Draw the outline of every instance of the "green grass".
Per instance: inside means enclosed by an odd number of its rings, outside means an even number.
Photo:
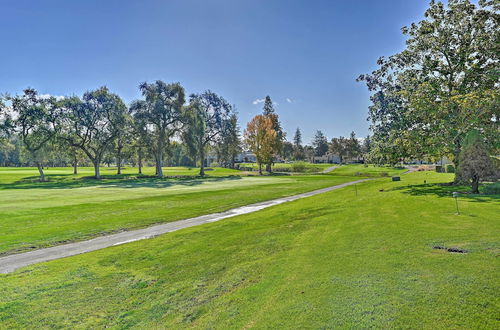
[[[402,168],[386,166],[381,166],[358,164],[349,164],[340,166],[328,174],[333,175],[337,175],[358,176],[369,177],[390,176],[399,175],[409,170]]]
[[[218,222],[191,228],[150,239],[24,268],[12,274],[0,276],[0,328],[66,327],[71,328],[245,328],[441,328],[498,328],[500,248],[500,195],[484,196],[464,195],[459,198],[460,215],[455,215],[455,204],[450,195],[456,188],[437,184],[452,180],[452,175],[425,172],[403,175],[401,182],[392,182],[386,177],[357,185],[357,196],[353,186]],[[433,249],[435,245],[468,249],[468,254],[455,254]]]
[[[136,169],[127,169],[121,177],[111,176],[105,168],[102,172],[106,179],[98,180],[82,178],[91,174],[92,170],[87,168],[81,169],[79,175],[73,176],[70,168],[49,169],[46,171],[52,181],[43,183],[36,182],[36,169],[1,168],[0,173],[0,207],[1,220],[0,227],[0,254],[18,252],[73,241],[81,240],[116,231],[143,227],[157,223],[166,222],[227,210],[239,206],[321,188],[353,180],[352,177],[343,178],[312,176],[250,177],[233,176],[239,171],[224,169],[214,169],[206,179],[197,177],[178,179],[133,178],[132,173]],[[192,172],[197,173],[196,169],[178,168],[167,168],[165,173],[181,175]],[[155,171],[149,168],[146,173]]]
[[[46,168],[44,172],[48,180],[58,184],[71,182],[74,184],[83,184],[87,183],[81,179],[90,178],[94,176],[94,169],[90,167],[79,167],[77,175],[73,175],[73,169],[68,167],[59,167],[54,168]],[[15,183],[27,185],[37,182],[39,178],[37,170],[33,168],[19,167],[0,167],[0,189],[3,185]],[[154,167],[147,167],[143,168],[143,174],[139,176],[137,168],[131,167],[126,167],[122,169],[122,175],[116,175],[117,170],[116,167],[101,167],[100,172],[104,180],[110,180],[154,176],[155,172]],[[199,168],[185,167],[164,167],[164,176],[168,177],[185,176],[190,176],[195,177],[199,176]],[[240,175],[241,171],[225,168],[208,168],[205,175],[209,177],[218,176]]]
[[[304,162],[305,165],[306,163],[306,168],[307,172],[320,172],[330,167],[335,166],[335,164],[311,163]],[[283,171],[290,171],[291,167],[292,167],[292,163],[275,163],[272,168],[273,170],[278,172]],[[258,170],[258,164],[254,163],[240,163],[239,165],[242,167],[247,168],[251,168],[255,171]],[[265,166],[263,166],[263,170],[265,170]]]

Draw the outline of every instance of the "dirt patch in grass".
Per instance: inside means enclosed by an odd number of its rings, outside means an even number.
[[[447,252],[454,253],[460,253],[462,254],[470,252],[467,250],[455,247],[447,247],[436,245],[437,246],[433,246],[433,250],[434,249],[446,250]]]

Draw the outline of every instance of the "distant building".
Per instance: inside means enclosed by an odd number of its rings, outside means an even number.
[[[313,163],[340,163],[340,158],[338,155],[332,154],[324,154],[326,155],[312,157],[309,161]]]
[[[235,158],[235,163],[255,163],[257,160],[255,154],[250,152],[244,152],[237,154]],[[209,151],[205,157],[205,166],[210,167],[213,163],[217,163],[218,162],[217,153],[213,151]]]
[[[238,163],[246,163],[246,162],[250,163],[254,163],[257,161],[256,156],[254,153],[247,151],[248,152],[243,152],[238,154],[235,158],[235,162]]]

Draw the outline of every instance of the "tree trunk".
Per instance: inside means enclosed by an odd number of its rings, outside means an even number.
[[[479,178],[478,176],[474,176],[472,180],[472,188],[471,192],[475,194],[479,194],[479,188],[478,190],[479,184]]]
[[[37,168],[39,172],[40,177],[39,180],[41,182],[45,182],[45,176],[43,170],[43,166],[39,163],[41,162],[37,162],[37,164],[36,162]]]
[[[202,146],[200,153],[200,162],[201,160],[200,167],[200,176],[204,176],[205,175],[205,171],[204,170],[205,164],[204,160],[205,156],[204,151]]]
[[[142,151],[140,148],[138,151],[138,173],[141,174],[142,174]]]
[[[100,172],[100,161],[98,160],[94,160],[93,163],[94,165],[95,179],[101,179]]]
[[[460,176],[459,163],[459,158],[461,151],[461,146],[460,142],[456,141],[455,142],[455,148],[453,152],[454,156],[454,160],[453,162],[455,166],[456,171],[455,172],[454,184],[459,184],[463,183],[463,180],[461,174]]]
[[[75,155],[73,163],[73,173],[74,175],[78,174],[78,163],[76,155]]]
[[[121,161],[122,163],[121,154],[121,149],[119,149],[117,155],[117,174],[120,175],[121,173]]]
[[[161,152],[157,152],[156,159],[156,171],[157,177],[162,178],[163,178],[162,163],[163,161]]]
[[[259,170],[259,175],[262,175],[262,164],[260,163],[258,164]]]
[[[272,173],[272,168],[271,163],[267,163],[269,164],[266,164],[266,171],[270,173]]]

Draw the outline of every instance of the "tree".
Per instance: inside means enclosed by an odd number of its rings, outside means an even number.
[[[472,193],[479,193],[479,182],[487,178],[491,178],[497,175],[497,170],[494,165],[480,136],[479,132],[475,131],[471,131],[465,139],[464,146],[460,155],[459,167],[457,169],[457,175],[458,181],[470,184]]]
[[[303,160],[304,158],[304,152],[302,144],[302,135],[300,129],[297,127],[293,140],[293,148],[294,146],[293,156],[295,160]]]
[[[299,127],[297,127],[297,128],[294,135],[293,142],[294,146],[297,148],[302,146],[302,135]]]
[[[114,149],[115,153],[117,170],[117,174],[119,175],[121,174],[122,164],[124,154],[130,154],[130,147],[132,143],[133,139],[133,120],[129,113],[124,114],[124,119],[119,128],[117,136],[114,142]]]
[[[314,155],[320,157],[324,155],[328,152],[329,147],[328,145],[328,141],[326,137],[323,133],[322,131],[318,130],[316,133],[312,143],[312,145],[314,149]]]
[[[145,106],[144,101],[140,100],[136,100],[131,103],[129,109],[129,113],[131,117],[132,123],[132,147],[135,151],[137,159],[138,174],[142,174],[143,161],[145,157],[148,147],[152,145],[152,137],[148,130],[148,124],[146,120],[147,118],[143,115],[142,110]]]
[[[341,136],[338,138],[332,138],[332,139],[329,146],[329,151],[333,154],[335,154],[339,156],[340,163],[342,164],[345,156],[347,155],[347,141],[348,140]]]
[[[247,127],[244,133],[245,142],[249,149],[256,155],[257,163],[259,167],[259,174],[262,175],[262,164],[269,164],[272,160],[274,151],[273,149],[275,145],[277,133],[273,126],[273,121],[269,116],[261,115],[256,115],[247,125]]]
[[[371,140],[369,135],[363,140],[363,144],[361,146],[361,153],[363,156],[363,161],[366,161],[371,150]]]
[[[346,152],[349,158],[358,158],[361,152],[361,147],[359,142],[356,136],[354,131],[352,131],[350,135],[350,137],[346,142]]]
[[[241,145],[239,129],[237,121],[237,116],[234,112],[229,119],[224,121],[224,127],[221,135],[217,142],[216,147],[220,156],[221,165],[227,167],[234,168],[234,160],[237,155],[241,150]]]
[[[164,161],[164,157],[171,139],[182,128],[184,119],[184,111],[183,107],[185,100],[184,88],[178,83],[167,84],[159,80],[151,84],[145,83],[141,84],[139,88],[145,100],[135,101],[133,104],[136,119],[144,124],[143,137],[143,141],[147,142],[150,150],[155,159],[156,174],[159,178],[163,177],[163,172],[162,168]]]
[[[77,97],[65,98],[62,102],[63,113],[60,138],[67,142],[71,146],[81,149],[87,156],[94,166],[95,178],[100,180],[100,165],[103,159],[105,153],[116,139],[124,125],[127,110],[125,104],[119,96],[110,92],[107,87],[102,87],[96,90],[86,92],[81,100]]]
[[[289,142],[290,141],[285,141],[283,144],[283,155],[284,159],[289,160],[293,158],[294,156],[294,147],[293,143]]]
[[[192,94],[190,97],[190,104],[188,108],[187,134],[190,138],[185,140],[193,142],[192,146],[197,151],[200,161],[200,175],[204,177],[205,155],[206,150],[209,145],[214,145],[217,140],[221,138],[225,130],[230,128],[228,126],[233,110],[232,106],[222,97],[209,90],[201,94]]]
[[[9,142],[8,141],[11,135],[13,127],[13,122],[11,114],[8,107],[5,105],[6,97],[0,97],[0,145],[5,142]]]
[[[303,156],[305,160],[306,159],[310,161],[313,161],[314,156],[315,152],[314,148],[312,146],[306,145],[302,147],[303,152]]]
[[[55,97],[41,97],[36,90],[29,88],[24,90],[23,94],[6,98],[11,104],[11,108],[15,118],[9,126],[18,132],[24,147],[36,165],[39,172],[41,182],[45,182],[45,175],[43,171],[43,157],[46,152],[50,144],[55,138],[58,131],[58,127],[57,122],[59,118],[59,110]]]
[[[275,157],[282,154],[283,148],[283,143],[285,140],[285,133],[282,128],[280,123],[279,118],[274,109],[273,103],[270,96],[266,96],[264,103],[263,111],[263,115],[269,117],[272,123],[272,128],[276,133],[274,142],[272,146],[273,155],[266,164],[266,170],[270,173],[272,170],[272,164]]]
[[[379,68],[368,75],[361,75],[358,79],[366,82],[369,89],[374,92],[369,112],[369,118],[372,123],[374,150],[391,153],[384,158],[393,159],[397,158],[451,155],[455,163],[459,167],[462,142],[466,134],[472,129],[480,130],[489,145],[498,145],[499,92],[498,77],[500,58],[499,44],[500,32],[499,1],[479,1],[477,6],[468,0],[449,0],[446,8],[441,2],[432,1],[425,14],[425,19],[401,30],[408,37],[405,50],[386,59],[382,57],[378,61]]]

